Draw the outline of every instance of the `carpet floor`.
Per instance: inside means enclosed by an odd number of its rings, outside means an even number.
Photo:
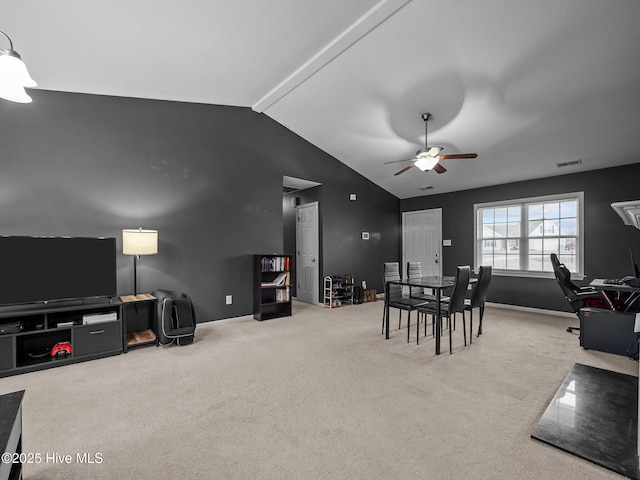
[[[198,325],[194,344],[183,347],[142,347],[123,355],[0,379],[0,394],[26,389],[23,405],[23,451],[42,454],[42,462],[24,465],[25,480],[66,479],[327,479],[615,479],[621,476],[529,437],[559,387],[575,362],[638,376],[638,363],[620,356],[580,348],[578,335],[566,332],[567,325],[575,325],[578,319],[487,307],[481,336],[465,347],[460,319],[453,338],[454,354],[448,354],[448,331],[443,338],[443,354],[435,356],[433,336],[406,343],[406,321],[398,331],[397,313],[392,311],[390,340],[381,335],[382,301],[331,309],[294,302],[294,315],[260,323],[247,316]],[[53,461],[53,454],[72,456],[71,463]]]

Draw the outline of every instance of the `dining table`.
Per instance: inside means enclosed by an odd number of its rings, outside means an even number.
[[[424,276],[411,279],[390,280],[385,283],[385,298],[384,309],[386,334],[385,338],[389,340],[389,306],[388,301],[389,297],[389,285],[397,285],[411,287],[421,287],[430,289],[434,292],[436,300],[435,337],[435,353],[439,356],[441,349],[441,316],[440,311],[443,297],[442,292],[447,289],[452,288],[455,284],[455,276]],[[477,278],[473,278],[469,280],[470,284],[477,282]]]

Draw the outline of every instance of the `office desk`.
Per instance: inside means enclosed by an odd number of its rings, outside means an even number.
[[[615,292],[618,294],[623,293],[627,293],[629,294],[628,298],[624,300],[622,311],[628,311],[640,297],[640,288],[631,286],[624,284],[620,285],[616,284],[603,283],[605,279],[594,279],[590,284],[590,286],[599,291],[600,291],[612,310],[615,309],[612,299],[609,292]]]
[[[440,354],[441,319],[440,312],[441,299],[443,290],[453,287],[455,283],[455,277],[443,276],[429,276],[411,280],[389,281],[385,283],[385,317],[386,339],[389,339],[389,306],[388,302],[389,296],[389,286],[391,284],[404,286],[429,288],[435,290],[436,298],[436,309],[437,313],[435,321],[436,325],[435,330],[435,349],[436,355]]]

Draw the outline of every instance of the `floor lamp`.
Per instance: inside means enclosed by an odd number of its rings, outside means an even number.
[[[137,284],[137,261],[141,255],[153,255],[158,253],[158,234],[157,230],[144,230],[141,228],[137,229],[125,229],[122,231],[123,245],[123,255],[134,255],[134,295],[138,295]]]

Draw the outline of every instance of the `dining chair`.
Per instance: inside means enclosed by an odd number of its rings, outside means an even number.
[[[470,311],[470,343],[472,343],[473,329],[473,309],[478,308],[480,317],[478,331],[478,336],[482,334],[482,322],[484,313],[486,298],[492,275],[492,266],[479,266],[479,272],[478,279],[470,298],[465,300],[465,310]]]
[[[462,313],[463,321],[464,341],[465,347],[467,343],[466,338],[465,303],[464,301],[470,277],[470,266],[457,266],[456,271],[455,282],[453,286],[453,290],[448,301],[441,302],[439,311],[441,318],[446,316],[449,333],[449,339],[450,353],[452,353],[452,317],[455,325],[455,317],[457,313]],[[418,312],[427,314],[435,318],[438,312],[437,306],[434,302],[430,302],[417,307]]]
[[[419,261],[407,262],[407,278],[410,280],[414,280],[418,279],[422,277],[421,263]],[[416,286],[412,286],[410,289],[410,296],[413,298],[418,298],[423,299],[429,301],[433,301],[436,299],[435,295],[425,293],[423,287]]]
[[[421,262],[417,261],[412,261],[407,263],[407,280],[415,280],[421,278],[422,276]],[[410,287],[410,297],[415,298],[421,299],[427,301],[435,301],[436,299],[435,295],[425,293],[425,289],[423,287],[415,286]],[[418,314],[420,321],[420,317],[424,317],[425,323],[427,316],[425,315]],[[425,327],[426,330],[426,324]]]
[[[422,299],[413,298],[402,293],[402,285],[390,284],[388,290],[388,298],[384,299],[390,308],[395,308],[399,310],[399,330],[401,327],[401,321],[402,311],[407,311],[407,342],[409,342],[410,332],[410,324],[411,312],[421,305],[427,302]],[[384,284],[390,281],[401,281],[399,262],[385,262],[383,268]],[[383,314],[382,332],[384,334],[386,307]]]

